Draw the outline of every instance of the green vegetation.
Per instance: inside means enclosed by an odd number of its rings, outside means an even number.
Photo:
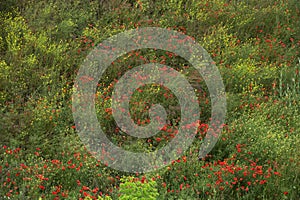
[[[300,74],[300,5],[298,0],[249,0],[245,1],[213,0],[196,1],[192,0],[112,0],[108,1],[94,0],[68,0],[64,1],[52,0],[10,0],[0,2],[0,193],[0,199],[135,199],[255,199],[300,199],[300,159]],[[116,124],[111,111],[111,95],[117,81],[129,70],[139,65],[149,63],[161,63],[172,67],[183,74],[195,89],[200,107],[200,125],[194,142],[187,152],[163,169],[147,174],[132,174],[113,170],[95,158],[92,152],[88,152],[79,139],[72,115],[72,95],[74,82],[78,69],[90,51],[102,41],[114,35],[138,27],[161,27],[179,31],[192,37],[207,50],[219,69],[226,87],[227,103],[227,119],[221,137],[214,149],[204,159],[198,160],[198,151],[203,137],[206,133],[209,120],[211,103],[208,90],[202,78],[187,61],[171,52],[159,50],[143,49],[132,51],[118,58],[105,72],[99,81],[95,97],[98,120],[107,136],[115,145],[134,152],[149,152],[160,148],[170,142],[177,132],[180,120],[180,104],[170,89],[157,85],[146,85],[133,94],[130,102],[132,119],[139,125],[143,126],[149,123],[149,106],[158,102],[165,107],[168,115],[168,122],[157,135],[144,139],[137,139],[122,132]]]

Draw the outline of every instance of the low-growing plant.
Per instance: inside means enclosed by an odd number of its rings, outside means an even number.
[[[118,198],[121,200],[136,200],[140,199],[145,200],[156,200],[158,195],[157,189],[157,185],[155,181],[151,179],[146,179],[146,177],[141,178],[143,179],[139,179],[132,177],[124,177],[120,179],[121,181],[119,192],[120,197]]]

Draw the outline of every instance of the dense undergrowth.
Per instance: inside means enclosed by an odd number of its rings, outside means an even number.
[[[300,63],[300,6],[297,0],[235,1],[215,0],[211,1],[175,0],[162,1],[138,0],[117,0],[107,1],[85,0],[69,0],[65,1],[47,0],[11,1],[0,2],[0,103],[1,107],[0,130],[0,197],[6,199],[103,199],[141,199],[233,199],[300,199],[299,163],[300,153],[300,121],[300,79],[299,75]],[[149,123],[148,109],[150,104],[159,103],[165,107],[170,106],[168,110],[168,122],[158,135],[145,139],[138,139],[128,136],[119,129],[114,121],[111,111],[111,94],[118,79],[127,71],[136,66],[147,63],[159,63],[168,65],[185,75],[195,89],[200,107],[200,125],[193,144],[184,154],[165,168],[146,174],[133,174],[117,171],[107,167],[86,150],[76,133],[76,129],[72,116],[71,101],[72,89],[77,72],[86,55],[100,42],[118,33],[138,27],[154,27],[174,29],[192,37],[207,50],[219,69],[226,87],[227,103],[226,123],[219,141],[206,158],[199,160],[197,156],[199,147],[208,127],[211,103],[208,90],[200,75],[196,73],[186,60],[167,51],[143,49],[130,52],[116,60],[100,79],[95,97],[98,119],[106,134],[114,144],[131,151],[153,151],[166,145],[177,133],[180,117],[178,101],[172,92],[167,88],[156,85],[148,85],[141,88],[131,97],[132,117],[139,126]]]

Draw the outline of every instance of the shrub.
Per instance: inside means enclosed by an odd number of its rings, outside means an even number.
[[[153,200],[157,199],[158,194],[156,186],[157,186],[156,182],[153,180],[146,180],[145,178],[141,180],[136,179],[133,177],[123,177],[122,179],[121,177],[121,182],[119,190],[120,200],[132,200],[130,199],[136,200],[140,199],[145,200]]]

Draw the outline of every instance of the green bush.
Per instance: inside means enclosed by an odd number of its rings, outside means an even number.
[[[145,200],[153,200],[157,199],[158,194],[157,190],[157,186],[155,181],[150,179],[151,180],[144,180],[146,179],[138,180],[133,177],[123,177],[122,179],[121,177],[121,182],[119,192],[120,197],[118,198],[121,200],[136,200],[140,199]]]

